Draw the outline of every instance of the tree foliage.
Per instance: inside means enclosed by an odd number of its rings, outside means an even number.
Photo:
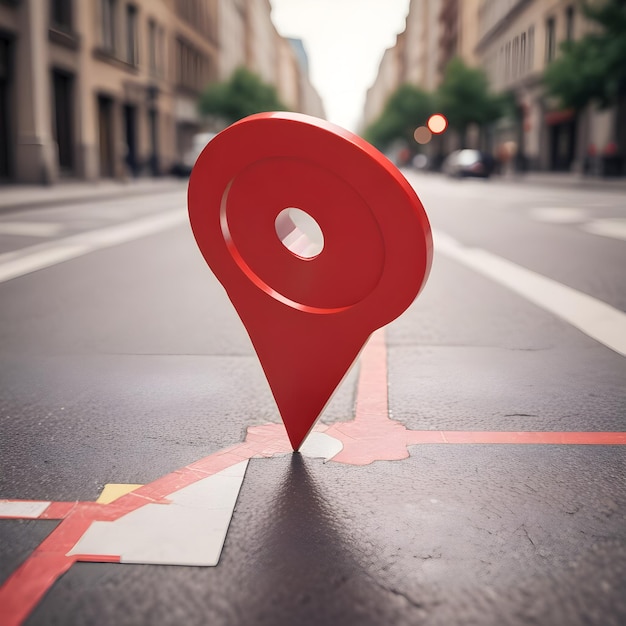
[[[482,125],[497,119],[505,113],[508,100],[505,96],[495,95],[490,92],[488,78],[482,69],[469,67],[460,58],[454,58],[447,65],[443,79],[437,93],[437,102],[439,110],[447,117],[450,127],[456,129],[463,137],[470,124]]]
[[[395,141],[402,140],[409,146],[416,147],[412,134],[418,126],[426,124],[429,116],[436,111],[442,113],[447,117],[450,127],[458,131],[464,144],[467,127],[473,123],[480,125],[487,124],[512,111],[514,107],[510,94],[494,95],[489,89],[488,79],[482,70],[468,67],[459,59],[453,59],[448,65],[441,85],[436,94],[431,94],[415,86],[408,84],[401,85],[388,100],[382,114],[365,130],[364,137],[380,149],[384,150]]]
[[[381,115],[366,130],[364,134],[366,140],[383,150],[390,146],[394,141],[403,140],[411,144],[416,127],[425,124],[429,115],[433,112],[432,97],[425,91],[415,86],[408,84],[402,84],[389,98]]]
[[[199,101],[199,109],[201,113],[213,115],[228,123],[232,123],[254,113],[289,109],[280,101],[276,89],[271,85],[264,83],[257,75],[245,68],[238,68],[226,82],[210,84],[202,94]]]
[[[579,109],[594,101],[602,107],[610,106],[626,88],[626,0],[603,0],[598,3],[582,2],[583,13],[598,26],[580,40],[562,42],[560,56],[547,67],[544,76],[544,81],[548,93],[559,99],[563,106]]]

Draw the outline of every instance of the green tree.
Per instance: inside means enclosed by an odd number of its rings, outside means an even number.
[[[607,107],[615,103],[626,90],[626,0],[603,0],[599,3],[581,2],[582,12],[598,27],[581,39],[574,41],[566,41],[561,44],[561,54],[545,69],[544,80],[547,92],[558,99],[562,106],[580,110],[594,101],[601,107]]]
[[[502,95],[496,95],[490,92],[487,76],[482,69],[469,67],[459,58],[454,58],[447,65],[442,82],[437,93],[437,102],[439,110],[447,117],[450,127],[454,129],[459,133],[462,147],[465,146],[467,129],[470,124],[476,124],[482,126],[503,116],[506,112],[509,97]]]
[[[201,113],[213,115],[222,119],[228,123],[232,123],[249,115],[261,112],[283,110],[288,110],[286,106],[281,102],[274,87],[263,82],[257,75],[245,68],[238,68],[226,82],[210,84],[202,94],[199,101],[199,109]]]
[[[432,97],[425,91],[415,86],[408,84],[403,84],[389,97],[382,113],[365,131],[364,135],[365,139],[383,151],[397,140],[403,140],[407,145],[411,146],[415,144],[413,137],[414,132],[417,127],[426,123],[428,117],[433,112]]]

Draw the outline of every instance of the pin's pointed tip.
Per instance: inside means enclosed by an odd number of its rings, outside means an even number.
[[[290,440],[291,445],[294,453],[299,453],[301,447],[304,440],[304,438],[303,438],[299,440]]]
[[[294,453],[299,453],[300,449],[304,442],[307,436],[309,431],[307,431],[304,435],[300,435],[292,434],[287,431],[288,437],[292,447]]]

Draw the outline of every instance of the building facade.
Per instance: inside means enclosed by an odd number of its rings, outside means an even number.
[[[260,76],[263,81],[273,85],[277,84],[278,59],[277,36],[276,30],[271,20],[271,6],[269,0],[246,0],[247,23],[246,38],[246,66]]]
[[[300,88],[298,79],[300,70],[296,53],[290,41],[276,34],[277,55],[278,59],[277,84],[277,91],[280,99],[290,110],[299,110],[300,106]]]
[[[380,62],[377,75],[366,95],[361,127],[365,128],[375,120],[381,113],[389,96],[403,83],[413,84],[431,92],[439,85],[441,75],[442,25],[441,17],[443,0],[411,0],[405,24],[405,30],[397,36],[395,45],[386,50]],[[478,0],[468,0],[473,3]]]
[[[312,97],[301,99],[302,83],[308,81],[290,44],[278,35],[272,21],[269,0],[0,0],[0,182],[40,183],[48,184],[64,178],[90,180],[167,174],[187,148],[193,135],[205,126],[196,106],[201,93],[210,83],[227,78],[237,67],[246,66],[276,87],[290,108],[321,114]]]
[[[401,66],[399,52],[399,46],[394,46],[385,50],[380,63],[375,81],[367,91],[365,100],[362,124],[364,128],[376,120],[382,113],[388,99],[402,82],[400,70]]]
[[[219,65],[219,80],[225,80],[239,67],[246,66],[247,50],[246,46],[247,16],[247,5],[246,0],[219,0],[218,11],[220,42]]]
[[[173,88],[175,120],[175,143],[177,155],[182,156],[191,144],[193,135],[201,130],[203,122],[197,106],[198,99],[206,86],[219,79],[219,52],[220,48],[218,12],[218,0],[173,0],[173,17],[170,29],[170,56],[171,70],[169,75]]]
[[[575,0],[411,0],[402,45],[387,50],[380,65],[377,79],[366,97],[365,116],[366,123],[373,121],[381,111],[382,94],[388,97],[404,80],[434,92],[442,80],[447,63],[457,55],[469,65],[484,68],[494,93],[510,92],[516,103],[515,116],[498,121],[482,139],[483,148],[496,152],[504,145],[515,147],[517,167],[553,171],[587,171],[597,169],[602,161],[600,157],[613,151],[626,153],[626,101],[608,110],[602,111],[590,106],[584,111],[562,110],[554,99],[547,97],[542,81],[545,69],[558,55],[562,41],[580,39],[592,28]],[[396,70],[402,63],[389,61],[400,53],[404,55],[404,74]],[[480,144],[478,132],[469,132],[469,142],[476,147]],[[442,138],[447,150],[456,147],[453,136]]]
[[[584,171],[590,168],[589,156],[603,153],[614,140],[618,112],[616,107],[602,112],[591,106],[579,112],[569,109],[561,109],[555,100],[547,97],[541,81],[544,70],[558,55],[561,42],[578,39],[587,34],[592,26],[581,12],[578,4],[572,0],[509,0],[505,2],[482,0],[479,10],[479,38],[476,49],[479,61],[486,70],[494,91],[512,91],[517,104],[516,119],[501,121],[497,126],[494,139],[496,143],[511,141],[516,144],[520,163],[528,168],[555,171]]]
[[[325,119],[326,115],[322,99],[312,83],[310,78],[308,54],[301,39],[293,38],[289,38],[288,41],[294,53],[299,68],[298,77],[298,100],[300,104],[299,110],[310,115]]]

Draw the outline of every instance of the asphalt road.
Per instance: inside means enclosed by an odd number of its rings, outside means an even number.
[[[78,562],[57,579],[27,617],[25,624],[397,625],[616,625],[626,623],[626,451],[623,445],[465,442],[413,444],[408,458],[358,465],[289,454],[250,460],[218,566],[212,567]],[[269,388],[246,335],[225,294],[201,258],[185,219],[183,187],[170,193],[5,213],[0,216],[0,395],[0,499],[93,503],[107,483],[145,485],[245,440],[247,428],[280,421]],[[626,432],[626,368],[623,355],[626,302],[626,195],[611,191],[535,187],[516,182],[452,181],[408,172],[435,229],[435,262],[426,288],[410,309],[385,329],[389,414],[409,431],[550,432]],[[29,585],[29,577],[15,583],[15,572],[60,522],[41,519],[0,519],[0,584]],[[325,425],[348,423],[354,415],[360,369],[355,367],[321,417]],[[566,306],[552,302],[568,286]],[[0,623],[10,620],[0,602]]]

